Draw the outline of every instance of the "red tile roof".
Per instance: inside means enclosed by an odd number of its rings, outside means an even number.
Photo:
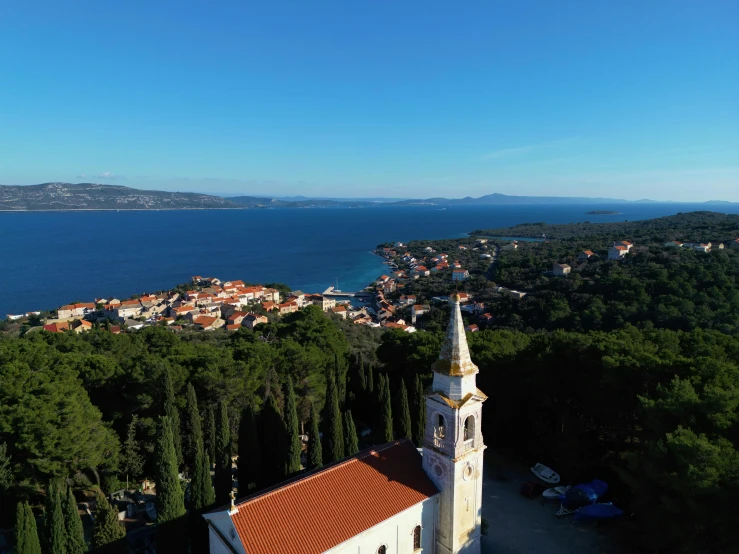
[[[422,469],[421,458],[411,441],[403,440],[361,452],[352,457],[290,482],[237,504],[238,512],[231,517],[244,547],[249,554],[320,554],[405,510],[437,494],[438,490]]]

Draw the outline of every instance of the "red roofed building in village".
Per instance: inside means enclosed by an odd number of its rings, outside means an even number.
[[[210,554],[347,554],[351,553],[388,554],[421,552],[452,554],[480,554],[483,453],[485,448],[480,428],[482,404],[486,397],[476,386],[477,368],[470,358],[458,296],[451,299],[452,313],[439,358],[433,365],[433,384],[426,396],[426,422],[422,457],[409,440],[391,442],[362,452],[204,514],[210,529]]]

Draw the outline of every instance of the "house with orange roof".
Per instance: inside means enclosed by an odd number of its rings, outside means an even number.
[[[91,322],[84,320],[78,320],[73,322],[70,328],[73,331],[78,334],[83,332],[87,332],[93,328],[93,324]]]
[[[277,306],[280,315],[283,315],[296,312],[299,310],[297,303],[293,302],[285,302]]]
[[[223,325],[223,320],[216,317],[206,315],[202,315],[197,317],[193,318],[193,323],[198,330],[208,331],[209,330],[213,330]]]
[[[240,324],[226,324],[225,326],[226,330],[231,331],[236,331],[242,327],[242,325]]]
[[[347,307],[343,305],[338,305],[331,309],[331,311],[335,314],[339,316],[343,319],[347,319],[348,312]]]
[[[592,251],[590,250],[583,250],[578,256],[578,260],[581,261],[585,261],[597,255]]]
[[[277,305],[273,302],[262,302],[261,305],[264,310],[268,312],[277,309]]]
[[[54,333],[58,333],[69,330],[69,323],[65,322],[55,322],[57,323],[48,324],[43,326],[43,330]]]
[[[264,316],[252,313],[249,313],[242,322],[242,325],[248,328],[253,330],[257,325],[268,322],[268,318]]]
[[[625,246],[621,244],[617,244],[608,248],[608,260],[621,260],[629,253],[629,249]]]
[[[412,276],[413,275],[418,276],[428,276],[430,275],[430,271],[424,266],[420,265],[416,267],[411,271]]]
[[[243,320],[248,314],[248,312],[237,311],[228,316],[227,321],[228,324],[241,324]]]

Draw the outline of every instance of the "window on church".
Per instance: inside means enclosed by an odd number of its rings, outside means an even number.
[[[444,438],[445,434],[445,420],[442,414],[437,414],[436,429],[436,437],[440,438]]]
[[[384,545],[382,545],[378,548],[377,553],[378,554],[387,554],[387,547]]]
[[[417,550],[421,548],[421,526],[419,525],[415,527],[413,534],[413,546],[414,550]]]
[[[466,419],[464,423],[464,440],[466,441],[474,439],[475,433],[475,421],[474,416],[469,415]]]

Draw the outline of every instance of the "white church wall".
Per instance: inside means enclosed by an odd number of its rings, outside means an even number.
[[[235,551],[241,554],[246,554],[245,550],[238,536],[234,525],[228,512],[224,511],[206,514],[205,516],[213,526],[217,527],[220,533],[221,537],[212,529],[209,530],[209,542],[211,554],[231,554]],[[231,550],[224,544],[224,540],[228,541],[231,547]]]
[[[434,547],[436,515],[438,496],[434,496],[400,513],[329,550],[324,554],[376,554],[380,546],[385,545],[387,549],[387,554],[434,554]],[[417,525],[421,525],[421,550],[413,549],[413,531]]]

